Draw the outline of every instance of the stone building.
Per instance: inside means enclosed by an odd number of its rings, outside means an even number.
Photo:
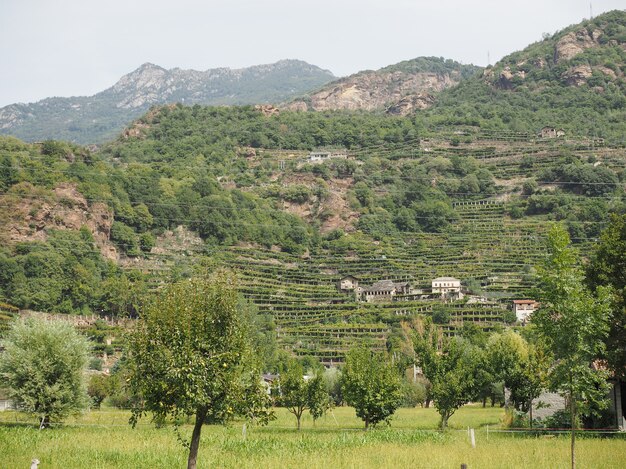
[[[392,301],[398,295],[405,295],[410,293],[410,288],[409,283],[405,282],[401,283],[395,283],[390,280],[381,280],[368,287],[357,287],[357,299],[367,302],[385,302]]]
[[[562,129],[557,129],[553,127],[546,126],[541,129],[538,134],[538,137],[543,138],[555,138],[564,137],[566,132]]]
[[[356,291],[359,285],[359,279],[351,275],[348,275],[341,278],[337,281],[337,288],[339,292],[346,293]]]

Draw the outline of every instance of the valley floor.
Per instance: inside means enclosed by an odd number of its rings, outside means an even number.
[[[364,433],[352,408],[338,408],[314,424],[306,415],[301,433],[295,430],[295,418],[283,409],[277,409],[277,419],[266,428],[248,428],[244,441],[241,422],[228,426],[204,426],[199,455],[199,468],[334,468],[459,468],[463,462],[470,468],[569,468],[569,435],[555,436],[534,436],[497,432],[503,413],[502,409],[465,406],[450,419],[451,430],[443,434],[434,430],[439,416],[434,409],[399,409],[390,427],[382,426]],[[0,467],[12,469],[27,468],[34,457],[41,461],[40,469],[105,468],[164,468],[185,467],[187,454],[171,427],[157,429],[146,420],[133,430],[127,423],[129,412],[103,408],[86,414],[52,430],[38,431],[35,425],[26,424],[25,416],[12,412],[0,412]],[[580,468],[626,468],[626,435],[605,437],[586,435],[577,440],[577,461]],[[467,427],[476,428],[476,448],[471,448]],[[181,428],[184,435],[190,435],[191,425]]]

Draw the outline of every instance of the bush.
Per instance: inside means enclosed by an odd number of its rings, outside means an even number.
[[[61,421],[67,416],[78,413],[87,407],[88,401],[84,380],[84,373],[87,364],[89,346],[87,340],[70,325],[64,322],[50,322],[30,319],[14,323],[2,344],[5,350],[0,356],[0,374],[3,378],[3,384],[8,387],[10,396],[20,409],[37,417],[41,428],[47,427],[52,420]]]
[[[419,405],[423,405],[426,399],[427,393],[426,385],[423,382],[419,381],[414,382],[406,379],[403,379],[401,387],[402,397],[401,406],[404,407],[413,408]]]

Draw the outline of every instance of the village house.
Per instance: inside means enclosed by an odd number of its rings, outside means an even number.
[[[463,299],[463,294],[461,290],[461,281],[453,277],[439,277],[432,280],[431,285],[431,291],[433,296],[437,295],[445,299]]]
[[[354,292],[358,288],[359,284],[359,279],[351,275],[348,275],[341,278],[337,281],[337,288],[339,292],[344,293]]]
[[[543,138],[555,138],[564,137],[566,132],[562,129],[557,129],[553,127],[546,126],[541,129],[538,134],[538,137]]]
[[[534,311],[538,308],[538,304],[536,301],[528,299],[523,299],[519,300],[513,300],[513,310],[515,313],[518,322],[525,324],[528,320]]]
[[[359,287],[356,289],[357,295],[357,300],[364,301],[369,303],[376,302],[385,302],[392,301],[398,295],[405,295],[410,293],[410,287],[407,282],[399,283],[395,283],[390,280],[381,280],[368,287]]]
[[[348,155],[346,150],[320,150],[316,151],[309,152],[308,158],[309,162],[322,162],[326,160],[339,158],[342,159],[347,159]]]

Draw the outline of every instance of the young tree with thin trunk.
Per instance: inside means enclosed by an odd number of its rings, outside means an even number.
[[[165,287],[143,310],[136,326],[128,338],[128,362],[131,389],[138,398],[131,420],[133,426],[143,414],[151,412],[155,421],[162,422],[171,417],[176,424],[178,419],[193,416],[194,424],[191,440],[189,444],[188,469],[196,467],[201,430],[204,423],[225,423],[237,415],[243,415],[263,423],[269,419],[269,399],[260,382],[260,373],[256,370],[249,338],[247,316],[239,305],[234,275],[224,272],[219,272],[208,279],[187,280]]]
[[[431,395],[435,406],[441,417],[439,428],[445,429],[451,416],[462,406],[478,396],[477,381],[479,363],[483,362],[483,355],[480,349],[466,340],[459,337],[449,339],[445,338],[438,327],[431,323],[426,324],[418,321],[413,324],[413,338],[417,361],[426,377],[431,383]]]
[[[307,383],[304,378],[304,371],[302,366],[295,360],[291,360],[288,365],[286,372],[281,375],[279,379],[279,385],[280,395],[278,400],[278,404],[288,409],[290,413],[294,414],[297,420],[297,430],[300,431],[301,427],[301,418],[305,410],[309,409],[309,404],[307,387]]]
[[[583,274],[576,252],[569,246],[570,242],[569,236],[563,227],[556,225],[549,231],[548,246],[548,257],[539,272],[541,284],[540,298],[541,308],[534,313],[531,320],[548,350],[552,353],[554,360],[549,376],[552,388],[565,394],[571,416],[571,468],[576,467],[575,442],[577,421],[580,414],[595,409],[606,407],[607,387],[607,373],[594,366],[594,362],[604,351],[604,344],[609,328],[609,297],[606,289],[598,288],[595,296],[585,288]]]
[[[301,428],[301,416],[308,409],[315,422],[315,420],[323,415],[330,406],[330,396],[326,390],[322,375],[319,372],[311,377],[304,377],[304,369],[300,363],[295,360],[290,360],[286,372],[281,375],[279,381],[280,397],[279,395],[278,404],[288,409],[297,419],[297,426],[298,432]]]
[[[496,378],[503,383],[510,393],[509,399],[513,404],[515,409],[529,414],[529,421],[532,428],[532,400],[540,395],[546,384],[546,376],[549,365],[548,357],[538,345],[529,343],[517,333],[510,329],[500,334],[496,333],[491,336],[487,344],[487,353],[490,365]]]
[[[366,431],[370,425],[375,425],[383,421],[388,421],[402,402],[401,377],[389,360],[381,353],[375,353],[363,348],[357,348],[348,352],[342,376],[342,385],[343,393],[346,403],[354,407],[358,417],[364,421]]]

